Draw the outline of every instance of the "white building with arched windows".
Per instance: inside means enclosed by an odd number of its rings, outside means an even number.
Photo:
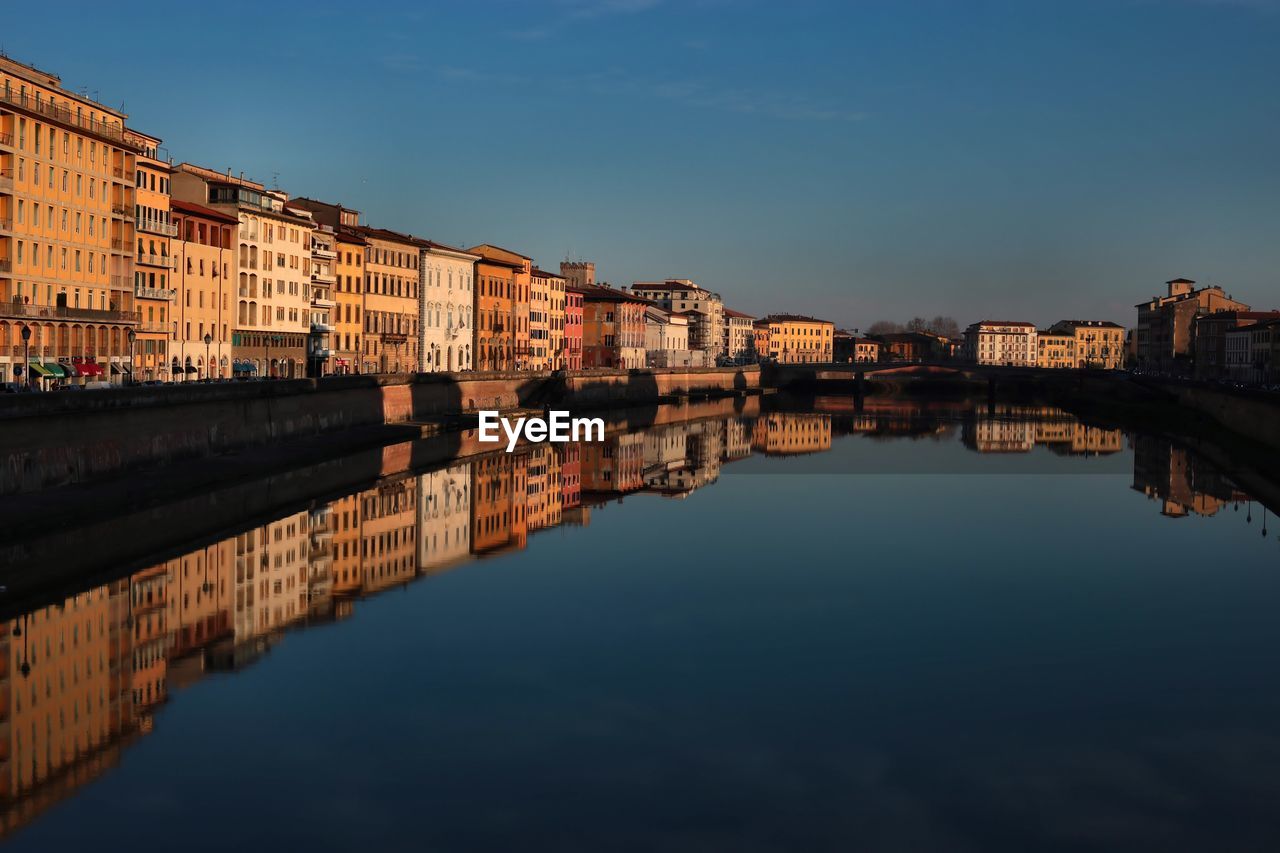
[[[472,344],[473,340],[474,265],[480,256],[450,246],[423,239],[421,251],[419,299],[419,335],[420,371],[425,372],[444,372],[473,370]]]

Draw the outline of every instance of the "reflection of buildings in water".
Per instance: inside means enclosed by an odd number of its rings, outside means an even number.
[[[562,515],[566,511],[580,506],[582,485],[581,474],[581,445],[575,442],[559,446]]]
[[[436,572],[469,558],[471,546],[471,466],[466,463],[421,475],[418,479],[418,573]]]
[[[163,563],[166,575],[167,620],[169,631],[168,650],[173,670],[173,660],[183,658],[213,641],[231,635],[233,631],[231,621],[233,586],[232,574],[235,561],[235,539],[227,539]]]
[[[417,478],[402,477],[382,482],[361,494],[361,520],[362,592],[367,594],[407,582],[416,576],[417,537]]]
[[[750,456],[752,451],[751,447],[752,443],[754,420],[734,417],[727,419],[724,426],[724,447],[723,460],[732,461]]]
[[[697,489],[715,482],[718,478],[725,445],[724,431],[727,425],[723,419],[678,424],[651,431],[645,435],[643,454],[645,490],[671,497],[683,497]]]
[[[131,656],[133,705],[136,713],[146,714],[166,698],[166,682],[169,638],[166,621],[167,612],[166,591],[167,570],[161,565],[135,573],[128,584],[132,607],[126,623],[132,622],[132,652]]]
[[[471,507],[471,540],[473,553],[480,555],[507,548],[512,540],[513,479],[515,455],[500,453],[478,459],[471,463],[473,489]]]
[[[308,612],[321,617],[330,611],[334,592],[333,559],[336,521],[331,504],[312,506],[308,513],[309,531],[309,549],[306,596]]]
[[[362,558],[362,521],[361,510],[363,493],[356,493],[338,499],[330,503],[332,513],[330,522],[333,532],[331,571],[333,596],[347,597],[359,595],[363,573],[361,568]]]
[[[827,414],[806,414],[774,412],[758,418],[754,427],[752,445],[754,449],[766,455],[795,455],[828,451],[831,447],[831,416]]]
[[[531,448],[526,460],[527,481],[526,486],[528,527],[529,532],[560,525],[562,505],[562,493],[559,462],[556,445],[540,444]]]
[[[1119,452],[1123,446],[1123,432],[1117,429],[1107,429],[1086,425],[1064,410],[1051,406],[1002,404],[984,412],[972,412],[962,427],[962,441],[965,446],[980,453],[1027,453],[1039,444],[1060,455],[1098,455]]]
[[[644,434],[628,433],[606,438],[605,442],[581,444],[581,472],[583,501],[597,503],[644,489]]]
[[[285,627],[306,613],[307,603],[310,545],[310,521],[308,512],[302,510],[236,536],[235,642],[239,644]]]
[[[1134,477],[1133,488],[1151,499],[1162,501],[1161,514],[1171,517],[1184,517],[1191,514],[1206,516],[1215,515],[1225,504],[1249,501],[1249,496],[1235,487],[1225,476],[1186,449],[1176,446],[1169,440],[1154,436],[1138,435],[1132,438],[1134,454]]]
[[[129,579],[100,586],[6,622],[0,642],[0,751],[0,836],[8,834],[117,763],[121,740],[138,729],[133,699],[136,695],[135,672],[150,680],[155,674],[154,668],[135,666]],[[151,626],[164,623],[152,614]],[[152,629],[142,631],[150,643]]]

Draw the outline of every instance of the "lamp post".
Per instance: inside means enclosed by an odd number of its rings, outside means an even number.
[[[32,336],[32,331],[29,325],[24,325],[21,332],[21,336],[24,344],[24,379],[29,389],[31,386],[31,374],[29,350],[29,343]]]
[[[206,380],[211,379],[210,347],[213,339],[210,333],[206,332],[203,339],[206,346]]]
[[[129,345],[129,360],[126,373],[128,378],[126,385],[134,385],[132,369],[134,364],[134,348],[137,335],[134,329],[130,328],[127,333],[127,337]]]

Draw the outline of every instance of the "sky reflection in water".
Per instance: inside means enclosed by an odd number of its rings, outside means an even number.
[[[3,831],[17,849],[81,849],[170,840],[192,850],[281,845],[322,849],[792,850],[1265,849],[1280,839],[1280,724],[1277,525],[1262,538],[1263,508],[1211,467],[1165,440],[1085,426],[1055,409],[877,404],[861,414],[818,400],[826,414],[753,413],[611,437],[604,446],[558,447],[470,460],[313,507],[9,620],[6,634]]]

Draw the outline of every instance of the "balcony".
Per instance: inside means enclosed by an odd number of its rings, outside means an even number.
[[[318,295],[314,295],[311,300],[311,306],[315,308],[330,308],[334,307],[336,303],[332,299],[327,296]]]
[[[8,219],[0,218],[0,233],[11,232],[12,230],[12,219]]]
[[[153,219],[138,217],[136,220],[136,228],[140,231],[168,236],[172,237],[177,235],[177,226],[171,223],[161,221]]]
[[[13,188],[13,169],[0,169],[0,191],[6,191],[11,192]]]
[[[124,140],[123,128],[117,124],[110,124],[79,113],[74,113],[68,108],[49,101],[36,103],[33,97],[25,92],[0,89],[0,103],[6,103],[14,107],[51,118],[60,123],[81,129],[87,132],[137,150],[138,146]]]
[[[139,285],[135,285],[134,291],[137,298],[174,301],[177,293],[176,289],[169,289],[148,287]]]
[[[334,331],[334,327],[330,324],[326,322],[317,321],[311,323],[311,332],[321,334],[330,333]]]
[[[13,135],[9,133],[0,132],[0,147],[13,147]]]
[[[136,257],[136,262],[139,264],[164,268],[170,270],[176,269],[175,259],[169,256],[144,253],[139,253]]]
[[[168,334],[170,331],[169,325],[164,322],[156,321],[139,321],[137,328],[139,332],[149,333]]]
[[[336,259],[338,255],[336,251],[319,246],[313,245],[311,249],[311,253],[314,258],[329,259]]]
[[[138,312],[128,311],[28,304],[0,301],[0,316],[49,320],[77,320],[101,322],[136,323],[140,319]]]
[[[331,285],[336,283],[336,275],[325,272],[312,272],[311,279],[313,283],[323,284],[327,284]]]
[[[311,355],[313,358],[326,359],[332,355],[332,349],[325,347],[316,348],[311,351]]]

